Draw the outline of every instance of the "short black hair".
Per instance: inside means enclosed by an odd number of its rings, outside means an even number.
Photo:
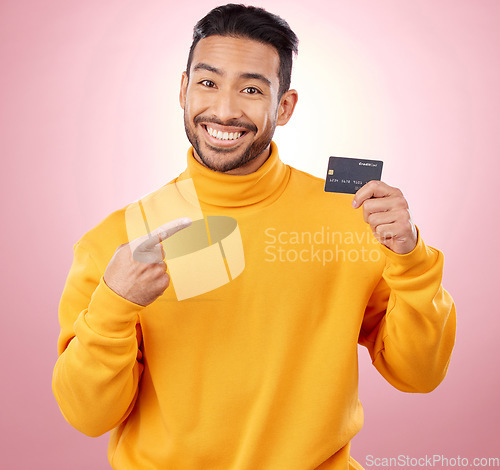
[[[187,65],[187,74],[189,79],[190,70],[194,49],[200,40],[214,35],[247,38],[272,46],[277,50],[280,62],[279,71],[279,99],[290,88],[293,56],[298,53],[298,39],[296,35],[291,29],[287,22],[278,16],[268,12],[262,8],[237,4],[227,4],[213,9],[194,26],[193,40],[189,53]]]

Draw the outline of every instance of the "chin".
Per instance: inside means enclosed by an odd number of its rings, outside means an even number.
[[[230,171],[239,168],[243,166],[247,163],[246,161],[242,162],[237,159],[235,160],[231,160],[219,159],[215,160],[211,159],[206,159],[202,158],[203,163],[209,168],[215,171],[222,172],[222,173]]]
[[[241,153],[238,155],[229,155],[230,151],[225,149],[221,150],[213,150],[211,149],[206,152],[197,152],[203,164],[214,171],[225,172],[239,168],[243,166],[253,159],[253,158],[248,159],[246,152]]]

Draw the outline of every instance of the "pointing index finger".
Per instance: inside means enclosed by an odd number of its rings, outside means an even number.
[[[150,250],[163,241],[177,232],[191,225],[193,221],[187,217],[183,217],[168,222],[159,227],[151,232],[147,234],[147,239],[141,242],[137,249],[137,250],[144,251]]]

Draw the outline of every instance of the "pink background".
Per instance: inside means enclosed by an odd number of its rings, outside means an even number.
[[[500,387],[498,327],[498,203],[495,195],[500,171],[500,68],[498,64],[500,2],[493,0],[380,0],[288,2],[271,0],[257,3],[286,18],[301,40],[292,83],[299,92],[299,103],[292,121],[275,135],[283,161],[324,178],[329,154],[383,159],[385,163],[384,180],[404,191],[426,242],[443,250],[446,257],[444,284],[456,300],[459,321],[456,346],[447,378],[435,392],[425,395],[405,394],[392,389],[374,369],[365,350],[360,348],[360,392],[366,414],[364,428],[353,442],[352,454],[364,465],[366,455],[388,457],[403,454],[416,457],[437,453],[449,457],[500,457],[498,391]],[[217,3],[212,1],[34,0],[1,0],[0,5],[0,150],[2,165],[2,320],[1,337],[2,367],[0,441],[0,467],[7,469],[108,469],[106,455],[107,436],[91,440],[70,427],[61,416],[51,392],[51,373],[56,359],[57,305],[71,261],[73,243],[104,216],[165,183],[184,169],[187,146],[177,97],[194,23]]]

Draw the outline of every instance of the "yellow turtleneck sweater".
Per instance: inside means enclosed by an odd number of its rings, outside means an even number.
[[[66,420],[81,432],[94,437],[111,430],[108,456],[114,470],[292,470],[361,468],[349,455],[350,441],[363,425],[363,413],[358,397],[357,343],[367,346],[375,366],[390,383],[402,391],[427,392],[435,388],[445,376],[455,337],[455,311],[452,299],[441,285],[443,254],[425,245],[419,235],[417,247],[406,255],[397,255],[376,242],[363,220],[361,210],[351,209],[352,196],[323,192],[324,181],[283,164],[273,142],[271,156],[256,172],[243,176],[220,174],[200,165],[189,150],[187,170],[174,181],[192,179],[204,215],[224,215],[236,219],[241,234],[245,263],[243,271],[234,280],[206,293],[178,301],[172,285],[152,304],[144,308],[117,295],[103,282],[103,273],[117,246],[128,242],[124,209],[115,212],[83,236],[74,246],[74,260],[61,298],[59,315],[61,330],[58,346],[59,358],[54,370],[53,391]]]

